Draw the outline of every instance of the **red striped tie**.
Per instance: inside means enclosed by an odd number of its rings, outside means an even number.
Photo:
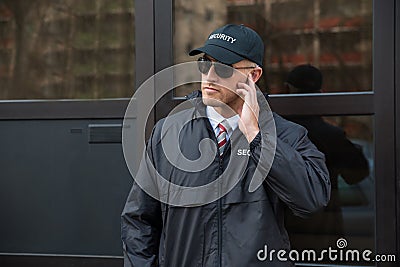
[[[220,131],[217,137],[217,138],[219,153],[220,157],[222,157],[227,141],[226,138],[227,131],[225,127],[221,123],[217,125],[219,126]]]

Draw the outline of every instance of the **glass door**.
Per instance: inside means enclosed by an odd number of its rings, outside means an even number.
[[[326,209],[307,220],[298,219],[288,213],[286,223],[293,249],[301,251],[309,249],[320,251],[329,247],[338,248],[339,241],[346,241],[346,247],[360,251],[369,250],[376,254],[385,252],[395,254],[396,236],[388,233],[395,228],[396,209],[394,149],[394,47],[394,0],[385,3],[369,0],[343,1],[339,0],[299,0],[277,1],[231,0],[205,1],[173,0],[167,1],[156,1],[155,10],[164,10],[163,15],[156,16],[155,28],[156,40],[156,69],[195,60],[187,55],[191,49],[201,46],[211,31],[227,23],[244,24],[256,30],[265,41],[264,76],[258,84],[260,89],[269,94],[269,101],[273,111],[307,128],[311,140],[327,155],[332,185],[332,198]],[[311,64],[321,71],[323,78],[321,92],[292,92],[285,84],[289,71],[301,64]],[[159,101],[156,107],[156,120],[163,117],[189,93],[197,89],[195,84],[176,88]],[[380,265],[375,261],[347,261],[343,259],[333,262],[337,266],[354,265],[369,266]],[[299,260],[298,265],[334,264],[327,261]],[[384,138],[388,131],[393,133],[392,139]],[[392,158],[388,161],[382,159],[386,156]]]

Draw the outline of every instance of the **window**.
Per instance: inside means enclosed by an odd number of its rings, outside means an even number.
[[[218,27],[227,23],[244,24],[256,30],[264,40],[265,48],[264,76],[258,83],[261,90],[274,94],[288,93],[284,85],[287,74],[294,67],[301,64],[311,64],[321,69],[324,79],[323,92],[341,92],[372,91],[372,0],[357,0],[353,1],[335,0],[300,0],[274,1],[234,0],[203,1],[199,4],[192,5],[192,1],[184,0],[176,0],[174,6],[174,28],[179,30],[174,30],[174,62],[178,63],[196,60],[189,57],[186,43],[190,43],[193,48],[201,46],[210,32]],[[205,20],[202,14],[207,12],[206,6],[216,11],[212,20]],[[194,88],[179,88],[175,93],[181,97]]]
[[[134,1],[128,0],[107,1],[103,0],[64,0],[60,1],[44,0],[25,1],[21,0],[14,1],[1,1],[0,6],[0,82],[2,86],[0,93],[0,99],[93,99],[129,97],[133,94],[134,78]]]

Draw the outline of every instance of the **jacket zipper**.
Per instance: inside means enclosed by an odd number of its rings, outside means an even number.
[[[219,197],[217,201],[218,219],[217,225],[218,229],[218,247],[217,245],[218,253],[218,267],[222,267],[222,201]],[[217,152],[217,154],[219,158],[219,173],[217,178],[222,174],[223,168],[223,155],[221,158],[219,155],[219,150],[217,140],[214,132],[210,124],[209,127],[210,134],[212,133],[213,138],[216,144]],[[220,197],[221,191],[221,185],[222,184],[218,183],[218,193]]]

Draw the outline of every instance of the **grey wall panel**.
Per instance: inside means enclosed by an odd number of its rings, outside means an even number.
[[[46,253],[88,255],[122,255],[120,236],[120,214],[131,186],[132,180],[124,160],[120,140],[115,137],[115,126],[121,124],[122,120],[102,120],[14,120],[0,121],[0,232],[0,253]],[[106,142],[89,143],[89,125],[110,125],[114,128],[110,132],[114,136]]]

